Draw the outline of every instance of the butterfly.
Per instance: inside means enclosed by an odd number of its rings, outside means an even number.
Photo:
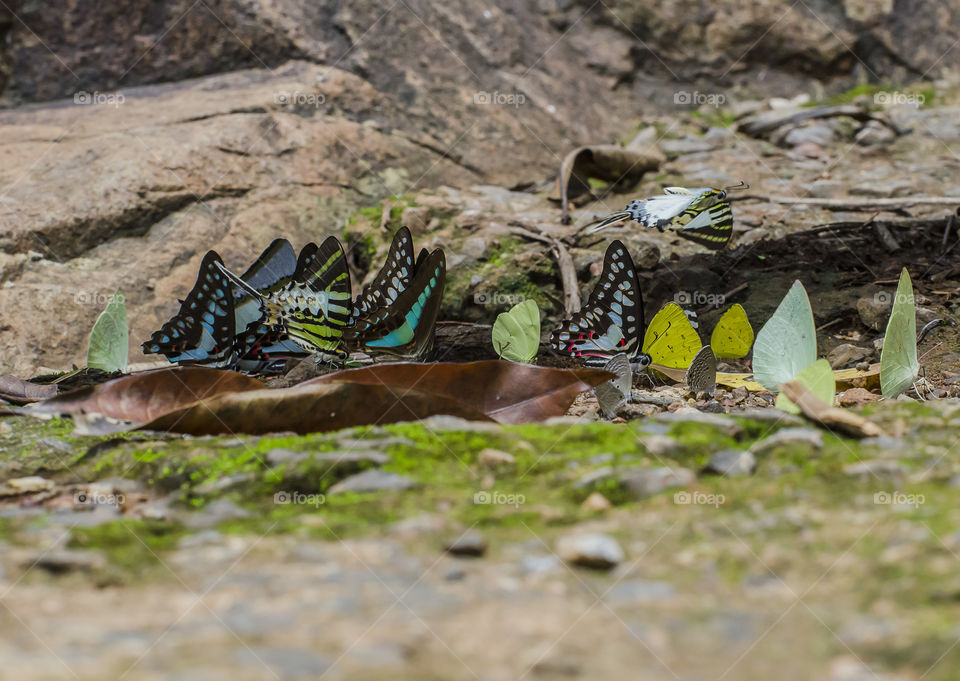
[[[916,381],[920,369],[917,354],[916,310],[912,284],[908,271],[903,267],[891,313],[886,329],[881,354],[880,382],[883,396],[889,399],[896,397]]]
[[[734,304],[723,314],[713,330],[711,337],[710,345],[716,358],[729,359],[739,359],[744,357],[749,353],[754,341],[754,332],[743,307],[739,304]]]
[[[509,311],[499,314],[492,328],[492,340],[494,348],[499,357],[522,363],[529,363],[536,357],[540,340],[540,310],[535,300],[527,299],[512,307]]]
[[[596,386],[594,390],[601,412],[608,418],[613,418],[620,407],[627,402],[632,386],[632,370],[629,359],[625,353],[616,354],[604,365],[604,369],[615,374],[616,378]]]
[[[414,261],[412,237],[408,227],[401,227],[395,234],[384,265],[379,271],[371,284],[365,286],[353,302],[353,308],[351,318],[355,321],[370,314],[375,309],[393,304],[399,296],[409,285],[418,263]],[[421,253],[421,259],[426,253],[425,248]]]
[[[618,239],[609,245],[605,255],[603,269],[597,284],[580,312],[556,328],[551,335],[551,347],[557,353],[582,359],[589,366],[603,366],[613,355],[623,352],[641,371],[653,363],[675,368],[686,368],[703,344],[683,309],[674,303],[670,303],[661,308],[648,325],[644,326],[643,301],[634,264],[627,249]]]
[[[302,249],[290,281],[273,290],[262,293],[219,263],[218,267],[233,283],[258,301],[261,313],[261,324],[268,328],[271,340],[286,337],[302,350],[328,360],[341,360],[347,357],[341,346],[343,331],[351,316],[351,296],[350,279],[342,246],[337,238],[330,236],[319,247],[311,243]]]
[[[274,373],[282,368],[288,358],[301,357],[307,354],[301,347],[287,336],[282,329],[266,324],[259,300],[243,288],[234,287],[237,338],[235,342],[239,357],[236,365],[240,370],[250,373]],[[297,255],[290,243],[285,239],[275,239],[240,278],[264,296],[278,291],[291,281],[297,266]]]
[[[814,318],[808,297],[802,283],[796,280],[778,306],[774,313],[757,334],[753,352],[754,379],[769,391],[777,392],[781,384],[793,380],[799,372],[817,360],[817,342]]]
[[[234,344],[236,327],[234,297],[233,289],[228,278],[221,269],[223,264],[219,255],[211,249],[203,258],[196,283],[182,303],[179,312],[142,344],[144,354],[161,353],[171,362],[202,365],[210,367],[231,367],[237,359]]]
[[[698,395],[704,395],[712,396],[716,388],[717,368],[716,357],[710,345],[706,345],[701,348],[690,364],[686,374],[686,381],[690,391]]]
[[[431,354],[434,347],[436,322],[445,284],[445,256],[442,249],[437,249],[427,255],[422,252],[415,265],[413,278],[406,287],[400,290],[392,302],[369,310],[365,315],[357,318],[352,327],[345,330],[344,339],[349,346],[373,357],[385,355],[419,362]],[[387,291],[382,297],[384,302],[393,296]],[[389,259],[384,268],[389,268],[391,263]],[[392,283],[392,279],[385,276],[384,280]],[[374,281],[381,280],[381,272]]]
[[[713,250],[722,250],[732,237],[732,211],[726,194],[730,191],[749,188],[743,181],[740,185],[723,189],[705,188],[689,189],[681,187],[665,187],[664,194],[645,200],[635,200],[629,203],[625,210],[609,215],[599,223],[589,228],[588,233],[597,232],[612,224],[628,219],[635,221],[647,227],[656,228],[660,231],[674,231],[680,236]]]

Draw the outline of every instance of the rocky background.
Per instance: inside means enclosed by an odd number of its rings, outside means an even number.
[[[53,10],[41,3],[11,3],[0,10],[0,104],[0,370],[23,376],[83,363],[87,331],[110,295],[119,287],[127,297],[133,361],[142,360],[138,344],[177,308],[205,251],[215,247],[230,265],[242,269],[276,235],[300,244],[345,232],[363,209],[378,210],[385,198],[415,209],[401,216],[419,235],[445,245],[471,264],[497,254],[499,236],[512,219],[558,227],[556,205],[548,202],[561,158],[578,144],[627,142],[640,130],[639,145],[654,161],[673,160],[640,188],[656,191],[665,180],[697,184],[745,179],[765,193],[807,195],[813,181],[820,195],[841,196],[852,190],[936,193],[958,187],[950,181],[957,132],[952,109],[902,108],[914,133],[903,149],[926,143],[930,154],[912,156],[907,177],[882,145],[863,165],[860,142],[890,144],[889,136],[856,140],[835,121],[787,140],[801,146],[802,165],[735,131],[734,117],[764,105],[767,97],[805,95],[819,101],[868,82],[895,88],[915,82],[942,84],[958,63],[951,26],[960,11],[958,2],[867,1],[751,2],[486,2],[304,3],[281,1],[124,2],[105,12],[99,4],[78,0]],[[738,225],[738,229],[785,224],[776,207],[762,206]],[[447,301],[447,314],[489,320],[495,309],[468,310],[464,301]],[[646,264],[651,268],[675,246],[639,235],[658,248]],[[548,293],[560,290],[555,271],[535,283]],[[357,253],[355,272],[362,276],[374,254]],[[613,197],[590,213],[619,207],[626,199]],[[464,295],[475,272],[460,268],[467,282],[453,289]]]

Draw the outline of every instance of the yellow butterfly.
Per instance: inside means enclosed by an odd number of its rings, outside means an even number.
[[[675,303],[668,303],[658,311],[646,328],[641,352],[648,357],[650,363],[667,367],[686,369],[700,350],[702,345],[699,335],[692,325],[683,309]]]
[[[722,359],[737,359],[745,357],[750,351],[754,340],[754,332],[750,324],[744,309],[740,304],[734,304],[723,314],[712,332],[710,344],[716,357]]]

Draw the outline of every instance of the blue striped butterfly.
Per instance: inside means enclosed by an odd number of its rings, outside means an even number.
[[[644,325],[643,302],[635,267],[628,251],[621,241],[615,239],[608,248],[604,260],[604,266],[597,284],[581,311],[570,320],[566,320],[551,334],[551,348],[559,354],[582,359],[586,365],[602,367],[616,354],[623,353],[641,371],[653,364],[674,368],[686,368],[702,346],[700,338],[683,309],[671,302],[660,309],[648,325]]]
[[[353,326],[345,331],[345,340],[351,347],[375,358],[382,356],[415,361],[423,361],[433,352],[436,322],[445,284],[445,254],[440,248],[427,255],[422,250],[415,268],[413,278],[392,303],[371,310],[356,320]],[[389,260],[385,267],[390,267]]]
[[[730,191],[750,188],[742,182],[738,185],[723,189],[703,188],[689,189],[681,187],[666,187],[663,195],[644,200],[633,200],[624,211],[611,214],[595,225],[588,229],[588,233],[597,232],[612,224],[629,219],[662,232],[667,230],[675,232],[682,237],[713,250],[722,250],[731,239],[733,219],[731,207],[726,195]]]
[[[286,359],[305,356],[306,352],[279,328],[266,324],[259,300],[242,287],[234,287],[236,327],[237,331],[236,343],[239,357],[237,365],[240,370],[250,373],[274,373],[283,368]],[[291,281],[296,270],[298,258],[291,244],[285,239],[275,239],[240,278],[263,296],[280,290]]]
[[[236,328],[233,290],[228,279],[221,270],[222,260],[216,252],[211,250],[203,258],[196,283],[182,303],[179,312],[142,344],[144,354],[161,353],[170,361],[186,364],[197,364],[212,367],[231,367],[236,361],[234,342]]]
[[[292,279],[277,289],[263,294],[219,264],[221,271],[236,285],[258,300],[264,325],[272,328],[273,338],[287,337],[303,350],[326,360],[342,360],[347,356],[342,347],[342,329],[349,321],[351,308],[350,281],[345,255],[339,240],[331,236],[318,247],[310,243],[300,252]]]

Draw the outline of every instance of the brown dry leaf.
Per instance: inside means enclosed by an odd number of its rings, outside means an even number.
[[[263,389],[263,384],[256,379],[237,372],[199,367],[170,367],[126,376],[98,385],[71,391],[29,407],[28,412],[34,415],[95,414],[130,422],[143,423],[203,399],[219,394]]]
[[[869,437],[875,437],[885,434],[879,426],[859,415],[844,409],[828,405],[815,396],[811,391],[797,381],[791,381],[780,386],[781,392],[796,405],[806,417],[830,429],[836,429],[858,438]]]
[[[603,370],[586,368],[566,369],[544,367],[501,360],[486,360],[467,363],[438,363],[428,364],[406,363],[377,364],[367,367],[345,370],[312,379],[303,385],[337,382],[352,382],[370,385],[386,385],[399,396],[414,389],[469,406],[503,424],[530,423],[565,414],[577,395],[615,377],[612,373]]]
[[[11,375],[0,375],[0,399],[13,404],[26,404],[49,398],[58,394],[58,389],[56,385],[46,385],[33,383],[23,380]]]
[[[318,382],[314,380],[293,387],[281,389],[267,389],[217,395],[164,415],[142,426],[141,430],[154,430],[202,435],[233,434],[237,433],[258,434],[286,431],[302,434],[331,431],[356,426],[418,420],[440,414],[455,416],[471,420],[491,421],[486,415],[457,401],[415,389],[405,390],[401,396],[384,384],[373,385],[356,382]]]
[[[561,199],[562,224],[570,224],[569,201],[591,192],[589,179],[594,178],[613,183],[613,188],[629,189],[638,183],[644,172],[658,169],[663,158],[658,154],[625,148],[618,145],[594,145],[580,147],[567,154],[562,163],[558,180]]]

